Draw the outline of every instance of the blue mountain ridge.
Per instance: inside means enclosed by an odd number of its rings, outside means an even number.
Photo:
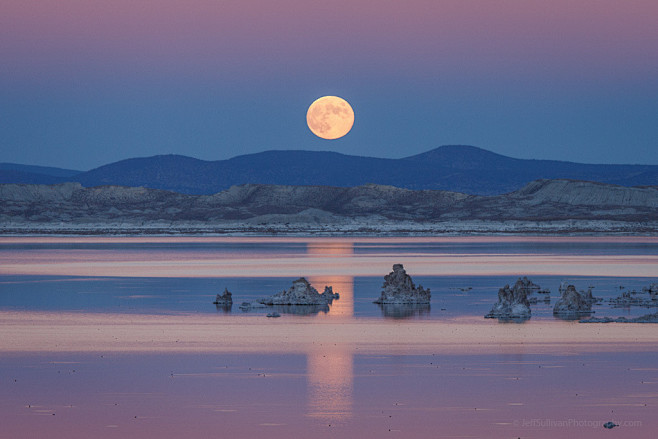
[[[42,184],[50,184],[66,180],[78,182],[87,187],[106,185],[139,186],[188,194],[213,194],[238,184],[312,185],[350,187],[371,183],[387,185],[416,190],[427,189],[452,191],[478,195],[495,195],[514,191],[537,179],[568,179],[592,181],[628,186],[658,185],[658,165],[601,165],[549,160],[532,160],[511,158],[472,146],[447,145],[419,154],[399,159],[392,159],[356,156],[324,151],[274,150],[237,156],[227,160],[207,161],[179,155],[161,155],[150,157],[126,159],[66,177],[49,176],[60,180]]]
[[[54,184],[69,181],[76,175],[81,173],[81,171],[52,167],[16,164],[12,163],[0,163],[0,183],[40,184]]]

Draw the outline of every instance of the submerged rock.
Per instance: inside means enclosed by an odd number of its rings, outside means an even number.
[[[619,317],[615,319],[611,317],[595,318],[584,319],[579,321],[581,323],[645,323],[658,323],[658,311],[657,313],[649,314],[642,316],[634,318]]]
[[[649,286],[650,287],[645,287],[643,288],[643,292],[649,293],[651,297],[651,300],[656,301],[658,301],[658,283],[654,283]]]
[[[264,304],[260,303],[256,301],[251,301],[253,302],[243,302],[239,305],[239,309],[246,312],[255,309],[264,309],[268,308],[268,306]]]
[[[222,295],[218,294],[217,295],[215,300],[213,303],[219,306],[228,306],[232,305],[233,301],[232,300],[232,294],[226,287]]]
[[[607,302],[613,307],[618,308],[622,308],[634,306],[650,305],[652,301],[637,295],[639,294],[635,291],[625,291],[620,295],[611,299]]]
[[[544,297],[540,299],[537,297],[532,297],[528,298],[529,305],[530,304],[537,304],[541,301],[540,300],[545,303],[550,304],[551,299],[550,296],[544,296]]]
[[[529,305],[528,295],[534,290],[540,288],[524,277],[522,280],[520,277],[511,289],[509,283],[499,290],[498,295],[498,301],[484,318],[496,318],[504,320],[509,319],[527,319],[531,317],[531,311]]]
[[[266,305],[328,305],[334,300],[339,298],[338,294],[333,292],[332,287],[326,286],[322,295],[303,277],[293,281],[291,288],[283,291],[272,296],[258,300],[259,303]]]
[[[257,313],[270,314],[277,313],[281,315],[286,314],[304,316],[313,315],[321,313],[327,313],[331,310],[328,304],[312,305],[266,305],[253,300],[252,302],[245,302],[239,307],[242,312],[249,313]]]
[[[649,287],[643,288],[641,293],[634,290],[629,292],[627,291],[623,292],[620,296],[609,300],[609,304],[613,307],[618,308],[624,308],[633,306],[637,306],[649,308],[654,307],[658,307],[658,285],[654,284]],[[649,293],[649,297],[643,296]]]
[[[563,283],[559,287],[560,297],[556,303],[553,310],[553,314],[558,317],[564,319],[578,319],[583,315],[592,314],[592,305],[599,300],[593,297],[591,288],[586,292],[579,293],[573,285],[567,285]]]
[[[384,277],[384,283],[382,286],[381,296],[373,303],[382,304],[430,304],[431,294],[429,289],[424,289],[421,284],[416,287],[410,276],[406,272],[402,264],[393,264],[393,271]]]

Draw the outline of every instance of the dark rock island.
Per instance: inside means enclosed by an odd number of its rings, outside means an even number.
[[[531,317],[530,302],[529,304],[528,295],[535,291],[539,291],[540,287],[525,277],[523,279],[519,278],[511,289],[508,284],[499,290],[498,295],[498,301],[484,318],[497,318],[502,320],[513,319],[525,320]]]
[[[213,302],[215,305],[222,306],[231,306],[233,302],[232,297],[232,293],[227,290],[229,289],[225,288],[223,294],[217,294],[215,301]]]
[[[554,307],[553,314],[560,318],[569,320],[578,319],[584,315],[588,315],[592,313],[592,305],[598,301],[598,299],[594,298],[590,289],[586,292],[578,292],[574,285],[567,285],[563,283],[559,287],[560,297]]]
[[[266,305],[328,305],[332,303],[334,299],[339,299],[339,293],[334,293],[331,286],[326,286],[322,294],[321,294],[303,277],[293,281],[291,288],[280,292],[272,296],[258,300],[259,303]]]
[[[410,276],[406,272],[402,264],[394,264],[393,271],[384,277],[384,282],[380,297],[373,303],[380,304],[430,304],[431,294],[429,289],[424,289],[421,284],[416,287]]]

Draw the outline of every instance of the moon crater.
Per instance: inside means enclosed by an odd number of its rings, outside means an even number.
[[[324,139],[336,139],[345,136],[352,128],[354,121],[354,113],[352,108],[346,100],[336,96],[324,96],[314,101],[310,106],[307,113],[307,124],[310,130],[317,136]]]

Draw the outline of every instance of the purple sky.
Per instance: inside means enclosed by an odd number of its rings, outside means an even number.
[[[87,169],[124,158],[174,153],[212,160],[270,149],[328,150],[357,155],[404,157],[445,144],[470,144],[519,158],[546,158],[599,163],[658,163],[658,1],[432,0],[384,1],[240,0],[129,0],[3,0],[0,9],[0,161]],[[306,108],[313,100],[328,93],[348,99],[357,116],[353,131],[344,138],[328,142],[314,137],[305,125]]]

